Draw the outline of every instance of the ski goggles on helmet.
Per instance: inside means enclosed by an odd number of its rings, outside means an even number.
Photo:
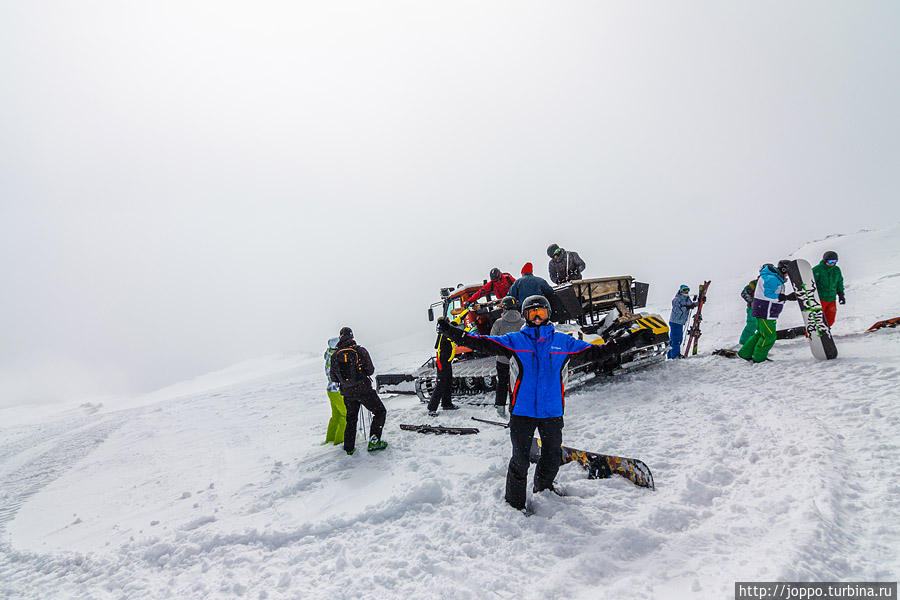
[[[835,265],[838,261],[837,259],[829,259],[825,261],[826,264],[831,265]]]
[[[526,321],[532,321],[536,318],[539,318],[546,322],[549,318],[549,310],[545,307],[532,307],[525,310],[524,315],[523,315]]]
[[[690,288],[688,286],[684,285],[682,285],[679,290],[682,293],[688,293],[690,292]]]

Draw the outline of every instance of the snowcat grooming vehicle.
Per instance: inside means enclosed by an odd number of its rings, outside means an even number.
[[[668,349],[669,331],[667,322],[659,315],[632,312],[646,306],[649,284],[634,281],[630,276],[582,279],[554,286],[555,296],[550,299],[553,310],[552,318],[558,331],[599,346],[609,339],[619,338],[624,349],[614,370],[628,370],[663,360]],[[433,303],[428,310],[429,321],[435,321],[435,307],[459,327],[489,336],[492,324],[501,316],[500,299],[489,294],[467,310],[464,305],[473,294],[481,288],[482,284],[460,285],[456,288],[441,288],[441,301]],[[463,346],[457,346],[453,367],[453,396],[475,395],[493,391],[496,387],[496,357],[483,355]],[[389,374],[376,376],[376,385],[379,391],[404,393],[403,387],[413,387],[421,400],[427,401],[436,383],[436,357],[432,356],[412,374]],[[603,373],[611,373],[595,361],[569,368],[567,390]]]

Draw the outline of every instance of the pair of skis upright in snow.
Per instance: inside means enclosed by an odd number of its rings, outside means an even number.
[[[706,293],[710,285],[711,281],[708,280],[699,285],[697,310],[694,315],[693,320],[688,332],[687,344],[683,352],[683,356],[693,355],[697,355],[699,338],[701,335],[700,325],[702,321],[702,309],[706,300]]]

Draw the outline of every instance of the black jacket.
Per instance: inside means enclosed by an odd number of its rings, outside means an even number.
[[[341,388],[341,394],[345,396],[350,395],[357,395],[372,389],[371,377],[374,372],[374,366],[368,352],[364,347],[360,346],[351,338],[341,338],[337,345],[337,349],[332,357],[330,372],[330,377],[332,381],[340,384]],[[360,370],[363,376],[360,380],[353,384],[341,382],[338,355],[343,349],[350,349],[356,352],[357,359]]]
[[[551,280],[556,284],[561,284],[569,281],[580,280],[582,271],[586,268],[586,265],[577,252],[563,250],[558,256],[550,260],[549,265],[549,272]]]

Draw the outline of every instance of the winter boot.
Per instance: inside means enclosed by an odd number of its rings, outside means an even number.
[[[379,439],[375,436],[372,436],[369,440],[367,450],[370,452],[385,449],[388,445],[388,443]]]

